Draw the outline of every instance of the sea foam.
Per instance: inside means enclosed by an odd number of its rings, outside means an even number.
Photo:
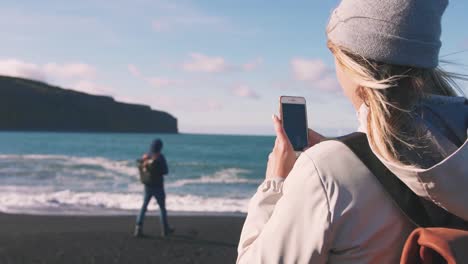
[[[117,214],[128,213],[139,210],[143,199],[142,194],[130,193],[83,192],[75,192],[68,190],[53,192],[25,192],[21,188],[15,191],[15,187],[3,187],[0,196],[0,210],[9,213],[55,214]],[[216,198],[209,198],[190,195],[176,195],[168,194],[166,201],[166,205],[169,211],[188,212],[246,212],[248,199]],[[149,210],[156,210],[158,207],[154,200],[149,206]]]
[[[0,211],[12,213],[50,214],[120,214],[133,213],[140,208],[142,201],[142,186],[138,180],[138,173],[133,160],[127,160],[117,161],[102,157],[82,157],[62,155],[10,155],[0,154]],[[211,189],[209,185],[258,185],[262,180],[243,177],[251,171],[240,168],[220,168],[211,173],[203,173],[196,177],[186,178],[179,175],[169,175],[166,179],[166,186],[169,190],[166,203],[169,210],[183,212],[245,212],[251,193],[239,193],[234,197],[185,192],[184,186],[200,186],[207,190]],[[149,207],[150,211],[158,208],[154,201]],[[186,162],[184,166],[193,166],[197,162]]]

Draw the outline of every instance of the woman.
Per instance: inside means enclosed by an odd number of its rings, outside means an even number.
[[[333,13],[327,29],[328,45],[335,58],[337,77],[345,93],[356,109],[360,123],[360,131],[365,132],[373,152],[389,169],[415,192],[468,221],[468,196],[465,190],[468,185],[467,144],[468,108],[465,97],[457,97],[450,74],[438,68],[438,55],[440,46],[441,18],[447,4],[447,0],[344,0]],[[238,263],[398,263],[405,240],[414,227],[393,203],[375,177],[345,145],[337,141],[323,141],[323,137],[312,131],[309,136],[313,146],[300,155],[297,160],[279,119],[273,116],[277,139],[267,167],[266,179],[250,202],[238,249]]]

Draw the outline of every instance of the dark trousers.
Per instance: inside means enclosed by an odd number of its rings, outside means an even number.
[[[138,214],[136,225],[143,226],[144,219],[147,209],[149,202],[153,196],[156,200],[160,209],[160,217],[162,232],[167,235],[169,228],[167,217],[167,213],[165,205],[165,192],[163,187],[157,187],[149,186],[145,185],[144,190],[144,198],[142,206],[139,215]]]

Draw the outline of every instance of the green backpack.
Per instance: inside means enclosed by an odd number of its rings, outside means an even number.
[[[151,184],[152,182],[152,177],[149,168],[150,162],[149,164],[147,163],[145,164],[143,160],[139,159],[138,161],[137,159],[138,168],[139,172],[140,180],[143,184]]]

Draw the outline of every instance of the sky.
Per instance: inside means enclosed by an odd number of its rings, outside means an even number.
[[[307,101],[309,127],[325,134],[341,134],[355,130],[357,126],[355,110],[342,93],[335,76],[333,58],[326,46],[325,28],[330,14],[339,1],[335,0],[321,1],[211,0],[100,0],[60,1],[47,0],[35,1],[19,0],[13,1],[0,0],[0,31],[2,35],[0,46],[0,74],[30,78],[88,93],[113,96],[118,101],[150,105],[154,109],[166,111],[178,118],[179,131],[185,133],[236,134],[273,134],[271,115],[278,112],[278,98],[282,95],[304,96]],[[452,0],[443,18],[443,27],[441,56],[456,64],[448,70],[468,74],[468,31],[464,30],[468,22],[468,1]],[[462,83],[463,90],[468,91],[467,83]]]

